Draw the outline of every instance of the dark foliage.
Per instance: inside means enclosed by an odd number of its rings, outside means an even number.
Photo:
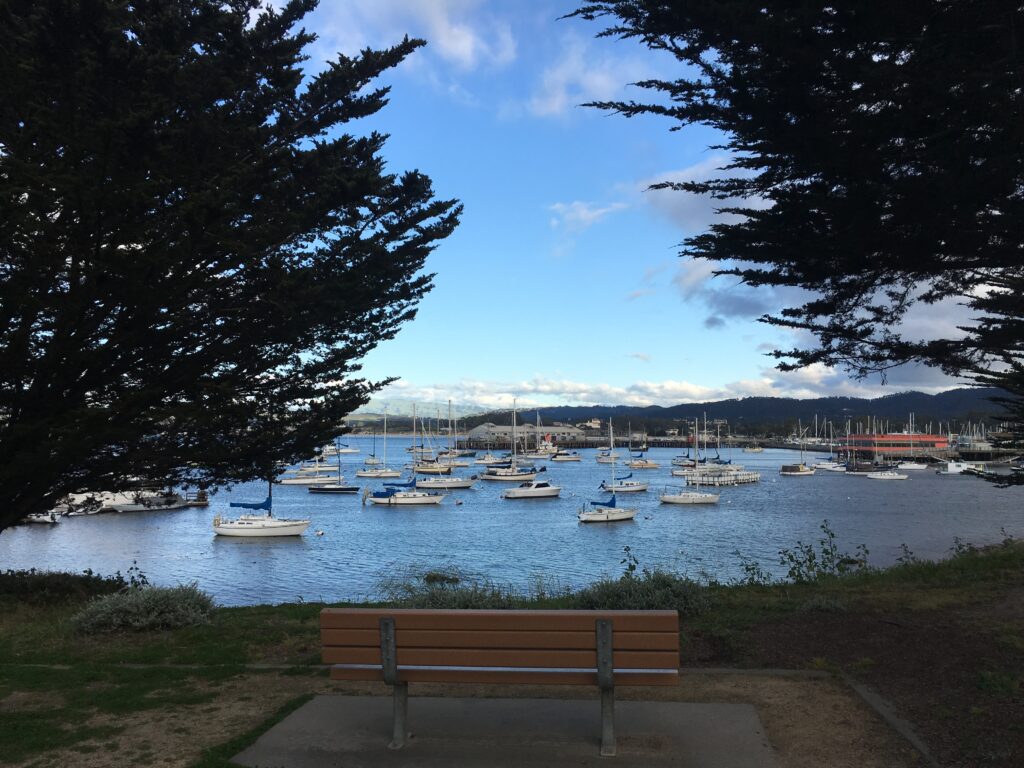
[[[72,490],[120,489],[140,480],[189,482],[204,485],[270,476],[278,460],[294,459],[339,434],[341,419],[381,385],[356,378],[360,358],[412,316],[417,302],[432,284],[422,269],[427,254],[454,229],[460,209],[456,202],[435,200],[429,179],[415,171],[391,176],[379,155],[386,137],[350,126],[386,105],[388,89],[372,82],[424,43],[406,38],[391,49],[343,57],[304,77],[305,48],[315,37],[297,27],[316,0],[291,0],[278,10],[262,9],[257,0],[9,0],[0,4],[0,390],[0,530]]]
[[[129,587],[129,581],[119,573],[109,578],[89,571],[79,574],[30,570],[9,570],[0,572],[0,599],[6,598],[18,602],[35,605],[46,605],[81,602],[88,598],[119,592]]]
[[[1009,391],[1010,414],[1024,419],[1024,293],[1024,63],[1022,57],[1024,6],[1008,0],[909,0],[893,3],[708,0],[610,0],[584,5],[574,16],[610,21],[602,35],[632,38],[675,57],[681,65],[679,79],[639,82],[652,98],[646,102],[604,102],[591,105],[630,116],[652,114],[668,117],[677,129],[697,122],[723,131],[731,160],[719,177],[660,186],[716,197],[727,213],[738,214],[685,241],[684,255],[716,261],[720,271],[752,285],[811,291],[805,303],[762,318],[765,322],[812,333],[815,345],[777,353],[783,369],[821,363],[844,366],[863,376],[916,359]],[[960,303],[975,311],[966,338],[929,338],[900,328],[912,304],[941,302]]]

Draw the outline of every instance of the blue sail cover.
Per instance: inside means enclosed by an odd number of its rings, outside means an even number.
[[[384,485],[390,487],[396,487],[409,488],[414,487],[415,483],[415,477],[409,481],[405,483],[391,482],[385,482]]]
[[[644,456],[644,452],[641,451],[641,452],[630,455],[634,458],[642,459]]]
[[[613,493],[608,501],[591,501],[590,504],[596,506],[600,506],[604,507],[615,508],[615,496]]]
[[[269,495],[263,502],[257,503],[232,502],[228,503],[230,507],[258,510],[271,511],[272,507],[272,497]]]

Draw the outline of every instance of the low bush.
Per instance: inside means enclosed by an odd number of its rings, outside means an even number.
[[[572,596],[572,607],[580,609],[623,610],[678,610],[682,616],[698,615],[710,606],[709,592],[707,587],[689,578],[658,569],[652,570],[643,569],[639,575],[630,570],[620,578],[603,580],[581,590]]]
[[[75,631],[81,634],[97,634],[119,632],[136,632],[171,629],[208,623],[214,605],[212,597],[202,591],[194,584],[172,587],[154,587],[148,586],[126,589],[116,593],[95,598],[71,619]]]
[[[102,576],[88,570],[80,574],[57,572],[30,570],[9,570],[0,572],[0,598],[7,598],[36,606],[51,605],[82,601],[100,595],[115,593],[125,588],[129,584],[120,573],[113,576]]]
[[[385,602],[394,606],[410,608],[460,609],[506,609],[522,607],[526,600],[509,586],[499,586],[489,581],[469,579],[456,568],[450,567],[418,573],[411,571],[382,581],[379,588]]]

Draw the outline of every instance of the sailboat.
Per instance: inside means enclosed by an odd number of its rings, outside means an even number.
[[[598,454],[596,458],[596,463],[601,463],[614,464],[620,458],[619,454],[615,452],[615,444],[613,434],[613,420],[609,416],[609,433],[610,437],[608,446],[598,448]]]
[[[520,466],[517,463],[516,428],[516,402],[514,398],[512,413],[512,452],[510,460],[507,464],[490,466],[478,477],[483,480],[498,481],[516,481],[521,482],[535,479],[539,471],[544,471],[544,469],[539,470]]]
[[[782,465],[780,469],[780,475],[785,476],[809,476],[815,474],[815,469],[807,466],[804,462],[804,444],[803,440],[805,432],[798,421],[798,428],[800,440],[800,463],[796,464]]]
[[[335,478],[333,473],[325,472],[321,466],[319,456],[317,456],[312,467],[301,466],[281,476],[276,482],[283,485],[304,485],[309,486],[323,484],[330,484],[335,482]]]
[[[929,468],[927,464],[917,460],[916,451],[914,447],[913,439],[915,432],[914,415],[912,412],[910,416],[908,432],[909,430],[911,449],[911,460],[900,462],[896,467],[900,470],[925,470]]]
[[[383,505],[434,505],[440,504],[447,495],[433,491],[413,490],[416,482],[415,477],[406,483],[384,483],[384,489],[372,492],[368,489],[364,491],[363,498],[364,504],[368,499],[372,504]]]
[[[634,507],[621,508],[617,506],[615,492],[611,491],[610,497],[607,501],[597,502],[591,501],[589,507],[585,507],[579,510],[577,517],[580,522],[613,522],[631,520],[635,518],[638,510]],[[610,419],[610,435],[611,439],[610,446],[614,450],[614,441]],[[611,482],[614,486],[615,464],[612,464]]]
[[[231,502],[230,507],[259,511],[264,514],[242,513],[237,519],[224,518],[219,514],[213,518],[213,527],[215,534],[223,536],[244,537],[276,537],[301,535],[311,523],[310,519],[297,519],[275,518],[272,513],[272,493],[273,483],[268,483],[268,497],[262,502],[256,503]]]
[[[362,469],[355,472],[356,477],[373,478],[398,478],[402,474],[397,470],[392,470],[387,468],[387,423],[388,415],[387,408],[385,405],[384,412],[383,453],[383,459],[381,465],[370,469]]]
[[[699,491],[700,469],[694,468],[692,476],[694,483],[694,490],[690,491],[683,488],[666,488],[664,493],[660,497],[661,503],[674,504],[709,504],[718,503],[720,498],[719,494],[708,493]],[[698,428],[698,423],[695,419],[695,435]],[[689,485],[689,476],[686,483]]]
[[[333,483],[319,483],[308,488],[308,493],[321,494],[355,494],[361,489],[357,486],[345,484],[342,469],[341,452],[337,452],[337,480]]]

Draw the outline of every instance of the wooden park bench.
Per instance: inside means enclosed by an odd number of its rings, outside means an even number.
[[[498,684],[596,685],[601,689],[601,756],[615,755],[614,714],[614,685],[676,685],[678,678],[679,640],[677,611],[578,611],[382,609],[327,608],[321,612],[322,654],[334,680],[382,681],[393,686],[394,710],[392,749],[402,748],[406,735],[408,688],[410,682]]]

